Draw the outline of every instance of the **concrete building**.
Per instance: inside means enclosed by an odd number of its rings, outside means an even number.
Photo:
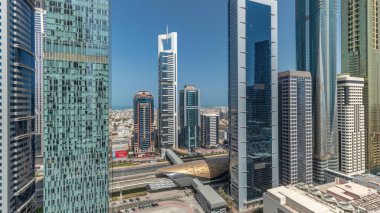
[[[201,146],[205,148],[208,148],[217,147],[219,143],[219,115],[215,114],[202,114],[201,119]]]
[[[135,156],[140,157],[150,156],[154,156],[155,149],[154,142],[154,133],[153,129],[154,117],[154,100],[153,96],[149,93],[145,91],[139,91],[134,97],[134,144],[133,148]]]
[[[228,212],[226,210],[227,204],[223,198],[212,188],[208,185],[204,185],[202,182],[197,179],[193,179],[192,185],[194,188],[196,192],[195,196],[200,205],[205,212],[206,213],[224,213]]]
[[[179,110],[180,138],[179,147],[186,149],[194,149],[199,147],[200,143],[200,92],[198,88],[192,85],[185,85],[183,89],[180,92]]]
[[[295,185],[283,186],[268,190],[264,197],[264,213],[283,212],[297,212],[304,213],[308,212],[312,213],[336,212],[340,213],[347,212],[364,212],[373,213],[380,212],[380,195],[378,191],[363,185],[353,182],[349,182],[343,179],[338,178],[333,182],[315,187],[314,186],[301,183]]]
[[[161,149],[161,155],[164,155],[165,149],[174,147],[174,148],[178,147],[178,129],[177,106],[177,62],[177,35],[176,31],[171,33],[163,34],[158,36],[158,65],[159,77],[158,100],[158,130],[159,146]]]
[[[325,169],[338,169],[338,154],[337,131],[336,98],[336,76],[337,38],[336,34],[337,24],[337,0],[326,0],[315,2],[312,0],[296,0],[296,48],[297,70],[310,71],[312,77],[313,129],[313,171],[314,183],[325,183],[324,172]]]
[[[247,209],[250,204],[261,198],[267,189],[275,187],[279,184],[278,145],[278,122],[277,53],[277,0],[229,0],[229,95],[229,118],[230,158],[230,192],[240,211]]]
[[[373,173],[380,172],[380,95],[379,91],[380,83],[380,71],[379,26],[380,18],[379,13],[380,1],[376,0],[370,0],[362,1],[358,0],[350,1],[346,0],[342,2],[341,8],[342,32],[341,34],[342,72],[349,74],[354,77],[361,77],[365,79],[363,98],[365,108],[366,152],[366,168]]]
[[[361,173],[365,173],[365,145],[366,141],[365,128],[365,109],[363,100],[364,78],[352,77],[346,74],[338,75],[337,90],[338,117],[339,149],[340,158],[339,165],[339,170],[348,174]]]
[[[34,212],[35,177],[34,172],[34,124],[35,108],[34,103],[35,69],[34,58],[35,54],[34,27],[34,1],[30,0],[1,0],[0,5],[0,212],[6,213],[11,212]]]
[[[308,192],[305,192],[293,186],[281,186],[276,188],[270,189],[264,194],[264,213],[275,213],[279,212],[284,213],[329,213],[333,212],[338,213],[344,213],[344,210],[338,207],[337,208],[330,206],[326,203],[322,201],[316,200],[309,196],[308,197]]]
[[[46,21],[46,11],[42,8],[35,8],[34,18],[35,34],[35,113],[35,155],[37,158],[43,156],[43,143],[42,145],[43,140],[42,135],[43,137],[43,91],[42,93],[43,87],[43,39],[45,35]]]
[[[110,72],[109,64],[110,48],[110,21],[109,0],[96,1],[90,0],[72,1],[60,0],[50,1],[46,2],[46,36],[44,40],[44,65],[43,69],[44,81],[43,96],[44,102],[43,124],[44,132],[43,138],[44,154],[44,213],[83,212],[109,212],[109,206],[109,150],[109,132]]]
[[[312,171],[312,91],[311,76],[309,72],[301,71],[286,71],[279,73],[278,77],[279,99],[279,144],[280,166],[280,182],[285,185],[301,182],[311,184],[313,172]]]

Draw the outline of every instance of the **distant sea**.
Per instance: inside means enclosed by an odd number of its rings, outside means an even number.
[[[131,106],[112,106],[112,109],[115,110],[120,110],[133,109],[133,107]]]

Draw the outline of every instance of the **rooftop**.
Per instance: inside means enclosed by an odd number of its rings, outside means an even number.
[[[311,76],[310,72],[306,71],[296,71],[288,70],[290,71],[286,71],[280,72],[278,73],[278,77],[294,76],[303,77],[311,77]]]
[[[200,180],[195,178],[194,180],[193,178],[193,186],[197,191],[203,195],[208,202],[212,208],[217,208],[221,207],[226,206],[226,202],[225,201],[213,188],[208,185],[204,185]]]
[[[314,199],[309,196],[304,192],[292,186],[279,186],[281,187],[274,188],[267,191],[267,195],[273,199],[278,201],[281,205],[287,208],[293,212],[304,212],[325,213],[330,212],[330,208],[325,204]]]

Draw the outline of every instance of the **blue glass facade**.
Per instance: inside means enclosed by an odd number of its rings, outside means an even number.
[[[34,2],[30,0],[11,1],[5,0],[0,1],[0,181],[0,212],[34,212],[34,206],[33,202],[35,189],[34,164],[34,89],[35,80],[34,76],[35,72],[34,61]]]
[[[337,20],[336,7],[337,3],[336,0],[326,0],[322,1],[306,0],[296,0],[297,15],[296,19],[297,31],[297,70],[310,71],[312,77],[313,107],[313,159],[314,181],[318,183],[325,183],[324,170],[328,168],[336,171],[338,164],[336,106],[336,32]]]
[[[268,189],[278,185],[279,178],[278,169],[278,146],[277,87],[277,1],[267,0],[229,0],[229,105],[230,113],[229,121],[230,125],[229,134],[231,146],[230,155],[231,195],[237,203],[239,210],[245,209],[249,201],[261,198],[264,192]]]
[[[109,168],[108,164],[109,142],[109,77],[110,73],[109,64],[109,0],[46,0],[46,36],[44,40],[43,95],[44,103],[43,123],[44,199],[44,213],[83,212],[95,212],[104,213],[109,211]]]
[[[194,149],[199,147],[200,143],[200,137],[199,133],[200,123],[200,99],[199,90],[194,86],[185,86],[185,88],[180,91],[179,113],[180,113],[180,144],[179,144],[181,148],[190,149]]]
[[[271,6],[249,1],[246,4],[247,18],[246,33],[247,37],[246,50],[248,54],[246,54],[247,70],[246,68],[247,90],[247,135],[248,175],[247,179],[248,187],[248,198],[249,200],[261,197],[266,190],[272,187],[272,113],[271,69]]]
[[[154,145],[154,135],[153,137],[154,129],[153,125],[154,121],[154,99],[152,95],[145,91],[140,91],[135,95],[134,100],[134,148],[133,146],[135,156],[140,157],[154,155],[155,148]]]

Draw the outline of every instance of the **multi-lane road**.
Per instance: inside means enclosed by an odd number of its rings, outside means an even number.
[[[157,169],[165,167],[171,164],[167,161],[163,162],[159,162],[139,165],[134,166],[122,167],[118,167],[110,168],[110,176],[109,174],[110,182],[110,192],[117,192],[121,190],[126,190],[135,188],[144,187],[150,183],[160,178],[156,176],[158,174]],[[36,198],[37,203],[42,203],[43,183],[43,177],[39,177],[36,181],[36,194],[37,200]],[[201,160],[205,158],[215,158],[226,157],[227,154],[223,155],[217,155],[198,158],[183,159],[184,162],[188,162],[197,160]]]

